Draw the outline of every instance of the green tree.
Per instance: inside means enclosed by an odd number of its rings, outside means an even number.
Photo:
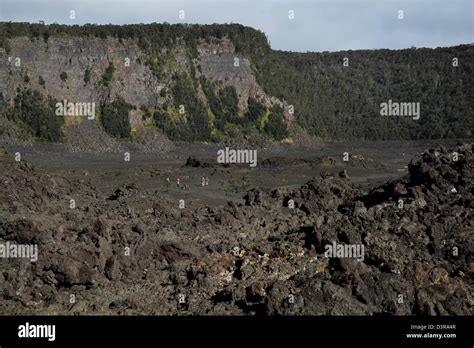
[[[253,122],[259,119],[266,111],[265,107],[257,100],[251,97],[248,100],[248,110],[245,115],[247,120],[251,122]]]
[[[26,128],[34,136],[43,140],[55,142],[60,141],[62,137],[61,127],[64,121],[62,116],[55,115],[55,102],[52,98],[44,99],[42,95],[37,91],[26,89],[24,90],[19,90],[14,100],[14,106],[10,117],[12,118]]]
[[[115,137],[120,138],[130,138],[131,127],[128,115],[129,110],[132,108],[131,105],[125,102],[122,97],[119,96],[115,101],[111,103],[104,106],[102,110],[101,117],[101,121],[105,131],[109,134]]]
[[[111,82],[113,78],[113,74],[115,70],[115,68],[113,62],[109,62],[109,64],[104,73],[102,76],[102,84],[107,87],[109,87],[110,83]]]
[[[220,107],[222,111],[221,117],[227,122],[234,123],[239,123],[239,119],[238,112],[239,114],[238,99],[237,92],[233,86],[227,86],[220,90],[218,94],[220,103]]]
[[[274,106],[271,110],[268,120],[263,129],[276,140],[281,140],[287,137],[288,135],[287,127],[285,122],[284,117],[283,109],[278,106]]]

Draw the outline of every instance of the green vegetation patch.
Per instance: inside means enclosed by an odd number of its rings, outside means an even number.
[[[35,137],[45,141],[58,142],[62,140],[63,135],[61,130],[64,120],[62,116],[56,115],[55,110],[56,101],[50,97],[46,99],[37,91],[33,91],[29,89],[20,89],[14,100],[14,106],[7,111],[7,117],[17,123],[24,128]]]
[[[131,105],[124,101],[123,97],[118,97],[115,101],[111,103],[106,105],[101,109],[100,118],[101,123],[105,131],[112,136],[118,138],[130,138],[131,132],[131,127],[130,122],[128,116],[129,111],[133,108]]]

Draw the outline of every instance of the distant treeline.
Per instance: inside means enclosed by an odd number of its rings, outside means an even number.
[[[32,24],[26,23],[0,22],[0,47],[4,47],[8,51],[8,39],[17,36],[25,36],[35,39],[43,39],[47,41],[50,36],[69,38],[69,37],[103,38],[112,37],[122,39],[136,39],[140,47],[146,50],[173,46],[178,40],[183,40],[188,48],[195,50],[200,39],[208,40],[228,38],[234,43],[237,52],[247,53],[262,50],[266,52],[270,49],[266,36],[260,31],[238,24],[219,24],[203,25],[155,23],[151,24],[113,25],[97,25],[93,24],[79,25],[66,25],[54,24],[44,25],[37,23]]]

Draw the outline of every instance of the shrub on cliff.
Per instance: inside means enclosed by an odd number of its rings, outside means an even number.
[[[62,134],[61,127],[64,121],[62,116],[57,116],[55,113],[55,101],[51,97],[45,98],[37,91],[33,91],[29,89],[25,89],[23,90],[19,90],[14,100],[14,106],[9,110],[7,114],[9,118],[18,123],[24,128],[25,128],[34,136],[42,140],[54,142],[60,141],[62,138]]]
[[[102,84],[107,87],[109,86],[111,81],[112,81],[114,70],[115,72],[115,66],[114,68],[113,62],[109,62],[109,65],[102,76]]]
[[[238,112],[239,114],[238,99],[237,92],[233,86],[227,86],[220,90],[218,94],[220,102],[222,112],[221,116],[224,121],[231,123],[239,123],[239,119]]]
[[[111,135],[118,138],[130,138],[131,127],[128,116],[128,113],[132,106],[124,101],[122,97],[118,97],[114,102],[108,104],[103,107],[100,120],[106,132]]]
[[[68,76],[66,72],[61,72],[60,77],[60,79],[64,82],[67,80]]]
[[[287,127],[284,118],[283,109],[278,106],[274,106],[271,110],[268,120],[263,129],[276,140],[281,140],[287,137],[288,135]]]
[[[265,107],[257,100],[251,97],[248,100],[248,110],[245,115],[246,119],[251,122],[253,122],[259,119],[266,111]]]

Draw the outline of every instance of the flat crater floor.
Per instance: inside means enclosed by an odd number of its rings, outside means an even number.
[[[345,169],[351,182],[367,188],[408,174],[407,164],[415,155],[436,144],[456,145],[457,141],[436,141],[406,142],[394,141],[392,142],[336,143],[326,144],[316,149],[284,147],[276,150],[268,149],[257,150],[257,165],[254,169],[245,164],[231,164],[224,166],[217,163],[217,152],[221,147],[212,145],[180,144],[170,152],[148,154],[130,151],[130,162],[125,162],[123,153],[108,154],[70,153],[61,145],[42,145],[10,148],[10,152],[21,152],[23,160],[31,163],[40,171],[46,174],[56,174],[64,176],[71,180],[91,183],[98,190],[111,193],[119,186],[133,183],[137,189],[179,199],[183,198],[196,205],[216,206],[225,204],[229,201],[242,202],[243,195],[251,188],[275,189],[280,188],[297,188],[313,178],[318,177],[323,173],[337,174]],[[202,164],[195,167],[186,164],[188,158],[198,159]],[[209,185],[202,187],[202,176],[209,177]],[[178,177],[183,187],[187,185],[187,189],[175,187]],[[344,155],[347,151],[349,160],[344,162]]]

